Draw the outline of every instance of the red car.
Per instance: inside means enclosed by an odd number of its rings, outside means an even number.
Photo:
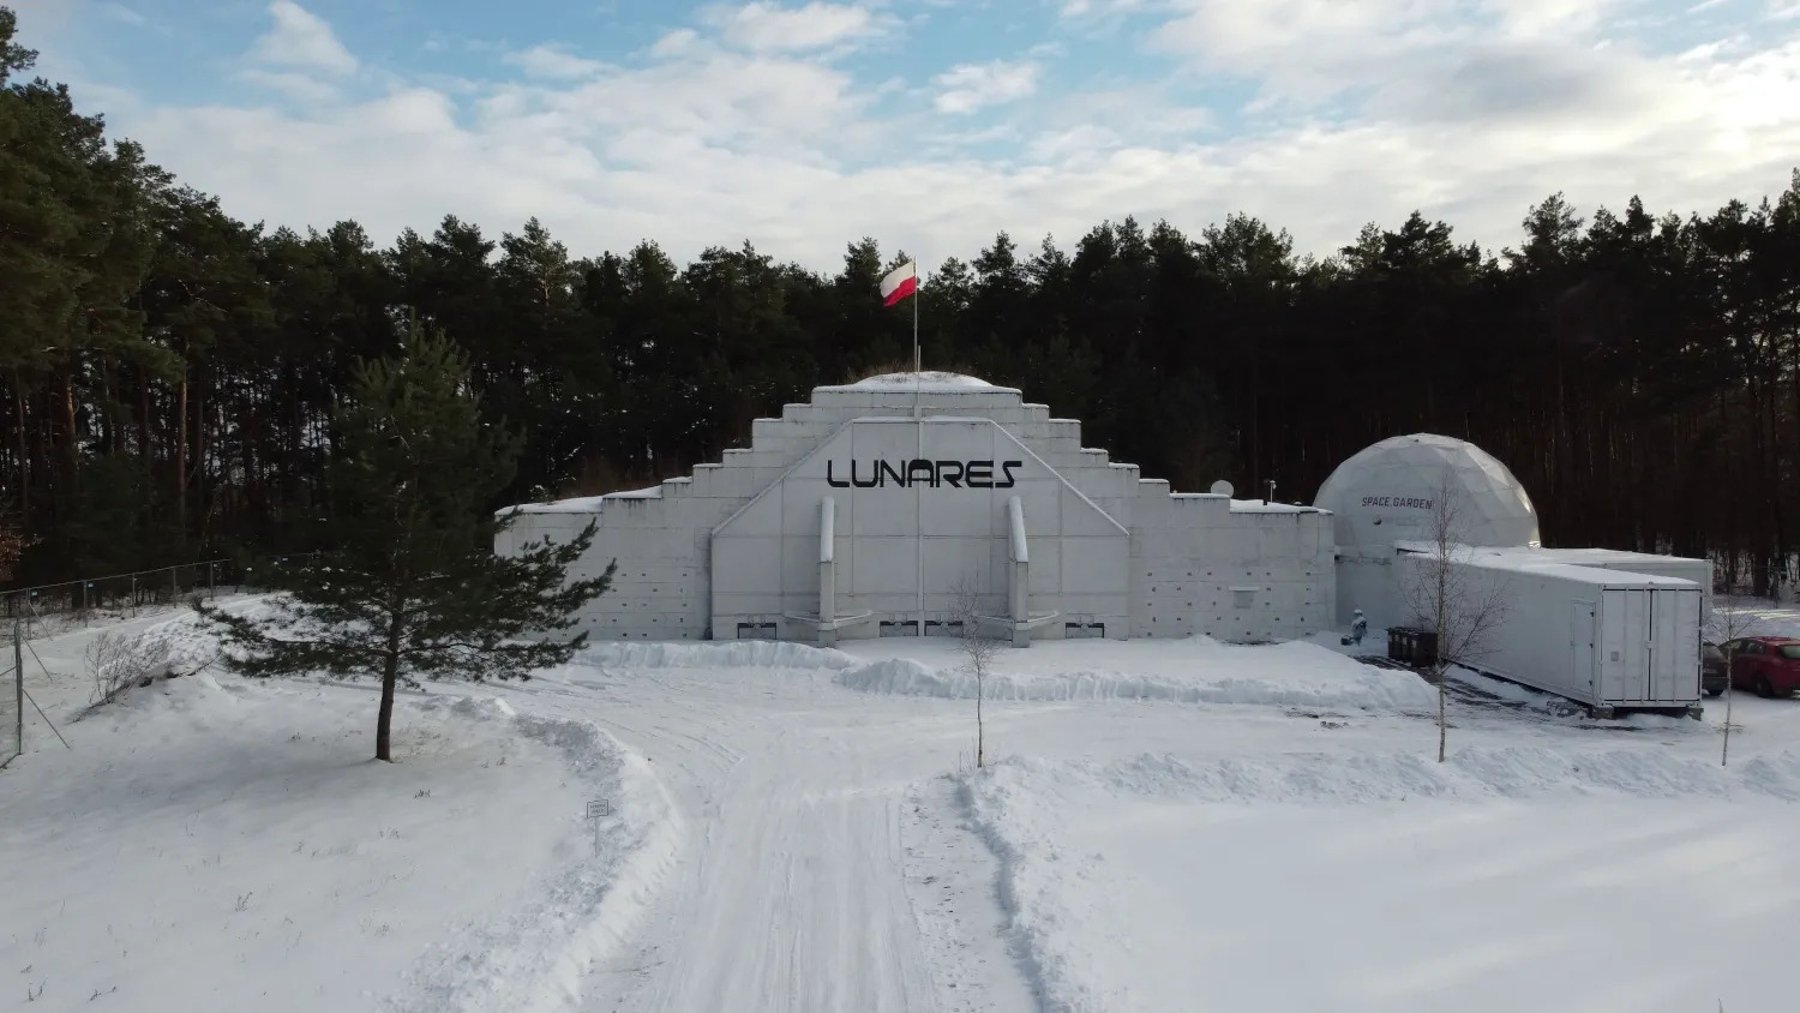
[[[1730,641],[1720,647],[1730,660],[1731,685],[1735,689],[1750,689],[1764,697],[1792,695],[1800,686],[1800,639],[1788,637],[1751,637]]]

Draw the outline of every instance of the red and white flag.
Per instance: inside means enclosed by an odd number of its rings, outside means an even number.
[[[886,275],[880,282],[879,290],[885,306],[890,307],[915,294],[917,287],[917,279],[916,262],[909,261]]]

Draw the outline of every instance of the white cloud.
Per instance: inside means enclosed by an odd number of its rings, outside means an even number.
[[[678,56],[693,49],[698,44],[698,33],[689,27],[669,31],[650,47],[650,54],[655,57],[666,58]]]
[[[97,10],[110,18],[135,27],[145,27],[148,23],[148,19],[141,13],[120,3],[108,2],[101,2],[96,5]]]
[[[1440,51],[1469,33],[1467,26],[1447,17],[1446,0],[1366,0],[1354,4],[1330,0],[1260,0],[1254,4],[1230,0],[1192,0],[1181,13],[1152,32],[1152,47],[1193,61],[1197,70],[1257,81],[1267,97],[1305,103],[1323,101],[1350,90],[1392,79],[1396,62]]]
[[[311,75],[290,71],[270,71],[247,69],[239,73],[239,78],[254,86],[267,90],[304,105],[319,105],[339,100],[342,96],[340,89],[333,84],[319,80]]]
[[[319,71],[335,75],[346,75],[357,71],[358,61],[338,39],[329,24],[291,0],[275,0],[268,8],[275,23],[269,32],[258,39],[252,51],[255,58],[270,64]]]
[[[543,44],[521,51],[510,53],[505,56],[505,62],[520,68],[528,77],[553,80],[572,80],[592,77],[599,73],[603,66],[600,62],[573,55],[565,48],[555,45]]]
[[[1085,18],[1094,15],[1128,13],[1145,9],[1150,6],[1151,0],[1062,0],[1059,13],[1061,17],[1071,19]]]
[[[992,61],[985,63],[960,65],[934,77],[932,83],[937,91],[934,103],[939,112],[954,114],[968,114],[987,107],[1013,102],[1030,96],[1036,91],[1040,72],[1039,65],[1033,62]]]
[[[883,31],[887,23],[866,6],[813,1],[793,8],[758,0],[733,8],[714,8],[708,15],[708,21],[716,27],[725,41],[733,46],[755,52],[804,52],[837,47]]]
[[[1490,247],[1516,243],[1524,209],[1559,189],[1585,211],[1641,194],[1652,211],[1707,212],[1735,197],[1752,201],[1786,186],[1800,142],[1800,40],[1761,40],[1658,57],[1624,44],[1597,52],[1605,26],[1547,38],[1545,25],[1571,24],[1550,4],[1509,32],[1472,32],[1404,0],[1375,0],[1389,18],[1297,0],[1274,0],[1291,14],[1323,10],[1327,28],[1272,24],[1258,14],[1212,9],[1218,31],[1205,39],[1165,32],[1160,42],[1185,62],[1232,68],[1289,103],[1289,115],[1253,120],[1249,132],[1229,136],[1180,88],[1123,78],[1036,103],[1028,122],[972,120],[980,129],[958,134],[928,109],[882,118],[896,85],[859,80],[823,55],[727,49],[694,33],[665,36],[648,63],[599,67],[592,76],[426,88],[408,80],[390,94],[314,104],[295,114],[248,99],[205,106],[155,106],[126,94],[108,99],[112,127],[147,144],[152,156],[243,218],[305,227],[356,217],[382,242],[406,226],[428,229],[449,212],[499,232],[535,214],[576,253],[598,253],[654,237],[679,259],[747,237],[766,252],[831,271],[848,240],[867,234],[931,260],[974,253],[1002,228],[1020,237],[1080,235],[1104,218],[1165,216],[1190,233],[1240,210],[1292,231],[1301,250],[1324,254],[1351,240],[1365,220],[1395,226],[1415,207]],[[930,89],[954,111],[1033,94],[1039,78],[1003,73],[1023,63],[957,67]],[[1351,71],[1356,90],[1323,116],[1305,96],[1342,92],[1286,65],[1307,48],[1322,65]],[[263,85],[305,94],[308,74],[266,67]]]

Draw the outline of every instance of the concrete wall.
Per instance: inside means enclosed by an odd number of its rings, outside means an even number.
[[[871,419],[850,422],[713,532],[712,635],[723,640],[775,626],[781,636],[798,636],[809,628],[802,617],[818,615],[819,504],[829,495],[835,502],[835,616],[872,612],[893,622],[914,622],[922,607],[927,624],[951,619],[957,588],[967,587],[983,598],[983,610],[1002,613],[1008,560],[1006,501],[1020,497],[1030,544],[1030,602],[1033,612],[1055,611],[1105,626],[1108,636],[1128,635],[1129,533],[1001,426],[989,420],[964,418]],[[913,459],[939,463],[929,478],[899,484],[883,462],[902,472]],[[845,629],[844,637],[879,635],[880,620]],[[966,467],[979,464],[981,487],[970,488]],[[1052,621],[1042,632],[1052,635],[1064,627]]]
[[[1175,637],[1202,634],[1229,641],[1259,641],[1292,638],[1330,627],[1336,588],[1330,515],[1314,511],[1235,510],[1227,497],[1211,495],[1169,495],[1164,482],[1144,482],[1133,539],[1133,608],[1136,636]]]
[[[614,586],[580,615],[582,626],[600,639],[810,638],[818,608],[819,502],[828,494],[836,500],[835,614],[877,613],[892,634],[917,618],[921,536],[928,624],[947,619],[956,585],[971,584],[1001,613],[1007,561],[1006,501],[1019,495],[1030,545],[1030,610],[1060,613],[1033,635],[1180,636],[1203,634],[1240,642],[1298,636],[1332,625],[1335,582],[1330,515],[1312,510],[1238,509],[1224,496],[1172,495],[1167,482],[1141,479],[1137,466],[1112,462],[1105,451],[1082,446],[1080,423],[1056,417],[1007,388],[930,389],[920,398],[926,418],[914,424],[912,391],[826,387],[815,390],[813,403],[785,405],[781,418],[755,420],[750,445],[646,493],[528,507],[495,545],[503,553],[534,537],[569,538],[591,519],[600,522],[595,544],[578,566],[594,571],[617,559]],[[913,461],[1018,461],[1010,488],[970,488],[968,483],[841,488],[847,463]],[[842,630],[842,637],[879,635],[884,628],[875,622]]]

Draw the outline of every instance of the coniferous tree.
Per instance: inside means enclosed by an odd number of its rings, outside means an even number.
[[[490,513],[487,503],[510,481],[520,441],[484,422],[468,385],[467,363],[447,340],[415,334],[398,357],[363,364],[354,375],[350,402],[338,421],[343,454],[333,468],[332,549],[279,566],[269,583],[284,592],[268,615],[240,615],[208,607],[201,612],[220,624],[238,654],[237,668],[251,676],[314,672],[380,676],[382,689],[377,725],[376,759],[391,760],[389,734],[395,687],[401,679],[459,677],[475,680],[525,678],[538,667],[565,662],[585,641],[585,632],[563,639],[576,609],[608,589],[613,569],[597,577],[568,580],[565,572],[592,544],[593,524],[565,544],[533,543],[514,556],[495,555],[492,541],[514,515]]]

